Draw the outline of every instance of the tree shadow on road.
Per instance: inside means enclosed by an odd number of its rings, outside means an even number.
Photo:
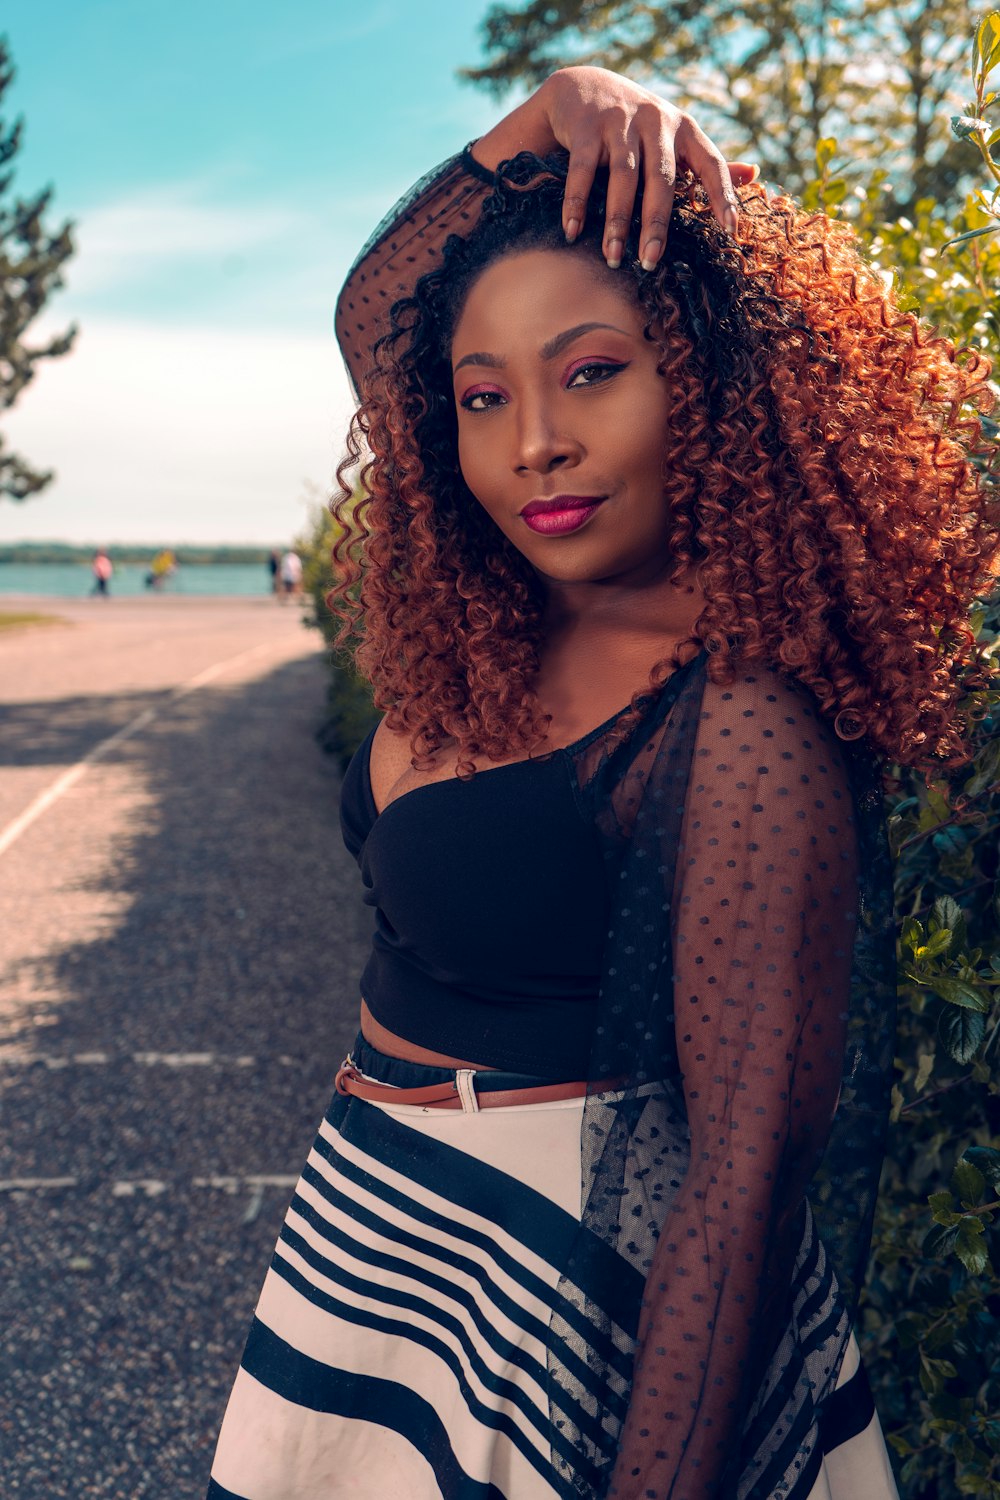
[[[167,690],[106,695],[95,694],[0,705],[0,766],[23,767],[40,766],[69,767],[103,740],[148,709],[164,704],[171,696]]]
[[[151,725],[110,752],[109,775],[122,766],[143,790],[141,812],[83,890],[120,913],[106,931],[61,945],[55,911],[43,1001],[25,1009],[22,1040],[37,1057],[5,1070],[1,1178],[76,1178],[67,1191],[0,1193],[12,1249],[0,1309],[6,1332],[0,1379],[11,1417],[3,1442],[10,1459],[6,1494],[36,1500],[82,1495],[126,1499],[203,1494],[215,1431],[290,1188],[228,1192],[205,1185],[214,1176],[297,1175],[331,1091],[333,1070],[357,1029],[358,984],[372,930],[356,866],[342,844],[338,816],[340,771],[314,741],[325,685],[317,658],[305,658],[236,687],[209,686],[169,705]],[[90,699],[18,709],[18,764],[59,757],[59,721],[73,721],[72,736],[103,732]],[[78,827],[82,809],[65,798],[42,816],[68,819],[64,839],[98,837],[102,814],[95,807],[93,831]],[[211,1062],[151,1063],[150,1054],[210,1054]]]

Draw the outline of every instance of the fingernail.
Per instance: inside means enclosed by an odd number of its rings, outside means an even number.
[[[726,231],[732,236],[734,236],[738,227],[738,214],[735,208],[730,205],[724,210],[723,219],[723,224]]]
[[[640,263],[643,270],[648,272],[655,269],[662,247],[662,241],[653,238],[646,244],[643,256]]]
[[[606,257],[609,268],[616,269],[620,267],[623,253],[623,241],[620,239],[612,239],[609,243]]]
[[[760,178],[761,170],[759,164],[754,164],[750,181],[751,183],[755,182]]]
[[[567,242],[573,242],[579,233],[580,229],[580,223],[579,219],[573,218],[568,221],[565,232]]]

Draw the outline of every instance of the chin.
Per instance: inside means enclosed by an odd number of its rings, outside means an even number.
[[[621,565],[611,560],[577,559],[574,565],[568,562],[563,566],[554,565],[551,560],[547,560],[544,567],[536,563],[532,565],[540,577],[558,583],[598,583],[606,579],[615,577],[621,570]]]

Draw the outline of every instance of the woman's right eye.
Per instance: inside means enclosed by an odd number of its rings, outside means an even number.
[[[493,389],[474,389],[465,393],[460,402],[462,408],[471,412],[482,412],[495,409],[497,404],[502,404],[504,399],[501,393]]]

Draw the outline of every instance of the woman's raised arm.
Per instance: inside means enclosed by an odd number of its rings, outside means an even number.
[[[525,149],[541,155],[562,146],[570,155],[562,224],[571,242],[582,229],[595,172],[601,165],[610,168],[609,188],[603,251],[611,266],[618,266],[640,178],[643,182],[643,229],[639,250],[644,268],[653,269],[665,248],[677,170],[690,169],[703,183],[719,223],[731,233],[735,231],[739,205],[733,186],[753,180],[756,168],[744,163],[727,164],[724,156],[687,113],[630,80],[603,68],[582,66],[562,69],[552,74],[529,99],[508,114],[471,148],[477,161],[491,169]]]
[[[403,196],[376,228],[353,265],[338,299],[335,322],[338,341],[356,390],[376,339],[385,331],[392,302],[410,293],[418,278],[437,264],[445,239],[473,223],[499,163],[526,150],[542,155],[561,147],[570,153],[562,223],[571,241],[581,229],[596,169],[607,164],[610,174],[604,250],[610,265],[620,263],[621,247],[642,172],[644,202],[642,256],[649,269],[657,263],[664,249],[677,169],[689,169],[704,182],[719,222],[730,228],[736,203],[733,185],[751,181],[756,169],[743,163],[726,164],[724,157],[689,116],[626,78],[599,68],[577,67],[558,70],[482,138],[429,173]]]

